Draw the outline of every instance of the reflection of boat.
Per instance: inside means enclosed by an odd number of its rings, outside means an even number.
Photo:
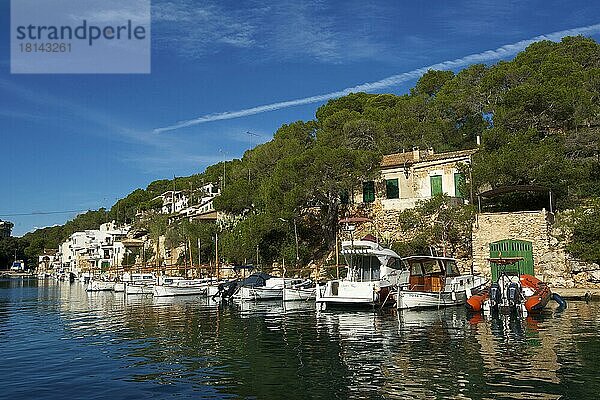
[[[161,284],[153,286],[153,295],[159,297],[189,295],[207,295],[207,287],[210,280],[200,279],[186,279],[182,277],[165,277],[161,279]]]
[[[153,296],[152,300],[152,304],[161,306],[180,305],[185,305],[189,304],[198,305],[209,305],[210,303],[208,298],[204,295],[191,295],[189,296]],[[143,298],[146,296],[141,296],[138,298]]]
[[[345,278],[328,281],[324,286],[317,286],[316,295],[316,302],[320,309],[333,305],[380,305],[393,303],[392,289],[398,282],[401,266],[401,258],[392,250],[383,247],[370,235],[362,240],[342,242],[342,254],[345,258],[347,263],[347,273]]]
[[[516,311],[524,315],[528,313],[540,311],[545,307],[551,298],[558,302],[561,306],[566,307],[566,303],[558,294],[552,294],[549,287],[543,282],[532,275],[526,274],[521,274],[519,270],[519,262],[523,257],[516,257],[514,258],[493,258],[488,260],[498,266],[499,270],[499,275],[497,281],[481,292],[470,297],[467,301],[466,305],[468,309],[478,312],[481,311],[485,313],[496,312],[507,312]]]
[[[397,296],[397,305],[399,309],[422,308],[440,307],[460,305],[464,304],[467,298],[467,293],[483,286],[486,282],[484,278],[470,274],[460,274],[455,259],[446,257],[422,256],[411,256],[402,259],[408,269],[409,273],[408,279],[400,284]]]
[[[399,329],[402,333],[415,334],[419,331],[436,327],[444,330],[447,335],[454,338],[459,338],[464,336],[464,329],[467,324],[465,317],[466,312],[461,307],[450,308],[415,310],[401,310],[397,312],[398,317]]]

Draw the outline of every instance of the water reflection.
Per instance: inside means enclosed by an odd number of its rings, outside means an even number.
[[[5,391],[14,396],[29,390],[24,370],[48,396],[78,397],[83,393],[94,393],[97,397],[136,398],[149,395],[154,397],[215,398],[384,398],[389,399],[424,398],[593,398],[600,389],[596,381],[600,363],[599,304],[574,303],[562,313],[547,312],[538,317],[518,318],[514,316],[488,320],[478,315],[468,315],[461,307],[427,311],[366,310],[317,312],[313,303],[248,302],[225,305],[200,297],[157,298],[106,292],[87,293],[80,284],[40,282],[39,286],[24,282],[1,282],[0,287],[0,332],[2,351],[12,368],[0,367],[2,375],[10,379]],[[69,378],[68,388],[59,382]]]

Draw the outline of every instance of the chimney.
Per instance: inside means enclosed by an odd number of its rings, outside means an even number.
[[[420,152],[418,147],[413,147],[412,151],[413,161],[418,162],[420,159]]]

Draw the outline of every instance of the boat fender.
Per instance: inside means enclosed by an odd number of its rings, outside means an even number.
[[[556,301],[561,309],[567,308],[567,303],[559,294],[555,293],[552,294],[552,299]]]

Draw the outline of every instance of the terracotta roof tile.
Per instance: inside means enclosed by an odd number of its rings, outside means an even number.
[[[390,167],[401,166],[405,164],[414,164],[420,162],[434,161],[454,158],[459,157],[469,156],[477,152],[478,149],[470,149],[466,150],[440,153],[431,153],[426,150],[419,150],[419,159],[415,161],[415,152],[411,151],[386,155],[383,156],[381,163],[381,167]]]

